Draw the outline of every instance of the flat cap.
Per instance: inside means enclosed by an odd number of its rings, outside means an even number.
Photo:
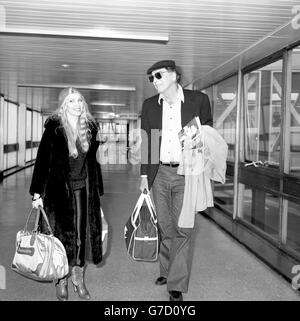
[[[151,74],[154,70],[162,68],[171,68],[175,70],[176,68],[176,66],[175,61],[171,60],[163,60],[155,63],[147,70],[147,74]]]

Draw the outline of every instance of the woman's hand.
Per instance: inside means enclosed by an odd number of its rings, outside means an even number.
[[[43,209],[43,201],[40,195],[40,194],[35,193],[32,199],[32,207],[38,209],[38,208],[40,205]]]

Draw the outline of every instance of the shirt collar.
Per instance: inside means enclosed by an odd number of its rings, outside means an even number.
[[[183,102],[184,104],[184,95],[182,87],[178,84],[178,93],[177,100],[175,101],[179,101],[178,100]],[[160,105],[161,99],[164,100],[165,98],[163,94],[161,93],[160,95],[159,93],[158,102]]]

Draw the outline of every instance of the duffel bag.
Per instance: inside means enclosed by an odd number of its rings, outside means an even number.
[[[141,193],[141,194],[134,209],[125,226],[124,231],[125,244],[127,249],[128,254],[135,260],[146,261],[156,261],[158,257],[159,245],[159,232],[157,224],[157,216],[151,198],[149,194]]]

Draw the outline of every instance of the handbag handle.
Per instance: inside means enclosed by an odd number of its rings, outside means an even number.
[[[155,208],[152,202],[152,200],[149,193],[148,192],[145,196],[145,199],[151,215],[155,223],[157,223],[157,217]]]
[[[32,232],[37,232],[39,219],[40,217],[40,212],[42,212],[43,217],[46,222],[47,226],[48,229],[51,235],[53,235],[53,232],[50,225],[46,214],[44,210],[40,205],[38,209],[36,209],[37,211],[37,213],[34,228]],[[28,214],[27,220],[25,224],[24,231],[28,231],[27,227],[28,225],[29,220],[35,208],[32,208],[30,211],[29,216]]]
[[[146,194],[142,193],[141,193],[134,209],[131,216],[131,221],[134,226],[138,216],[143,203],[146,196]]]
[[[142,192],[137,202],[131,217],[132,224],[135,226],[135,223],[139,214],[141,208],[144,201],[145,200],[150,213],[155,223],[157,223],[157,217],[155,209],[153,204],[149,193],[144,193]]]

